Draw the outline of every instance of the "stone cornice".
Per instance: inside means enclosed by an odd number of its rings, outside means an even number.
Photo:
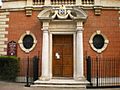
[[[25,11],[26,10],[25,7],[23,8],[3,8],[5,9],[1,8],[0,11],[0,12],[13,11]],[[120,8],[120,7],[114,6],[116,7],[111,7],[105,6],[107,7],[103,6],[102,5],[102,10],[111,9],[115,10],[119,10]],[[93,10],[94,9],[93,6],[80,6],[82,9],[87,10],[91,10],[92,9]],[[34,11],[38,10],[37,11],[43,10],[44,6],[36,7],[33,6],[32,9]]]

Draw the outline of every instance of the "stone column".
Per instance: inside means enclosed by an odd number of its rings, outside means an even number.
[[[43,29],[43,37],[42,50],[42,73],[40,79],[41,80],[49,80],[50,79],[49,70],[49,38],[48,29],[44,28]]]
[[[76,37],[77,40],[76,45],[76,80],[82,80],[84,78],[84,74],[83,63],[83,29],[82,22],[77,22],[77,30],[76,28],[77,32],[77,37],[76,35],[77,39]]]

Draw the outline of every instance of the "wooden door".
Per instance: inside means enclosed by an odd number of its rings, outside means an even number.
[[[53,77],[73,77],[73,35],[53,35],[53,66],[52,64],[53,68],[52,66],[53,70],[52,68],[53,72]]]

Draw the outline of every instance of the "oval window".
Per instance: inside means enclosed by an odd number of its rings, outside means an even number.
[[[32,48],[33,44],[34,44],[34,40],[32,36],[30,35],[25,35],[23,39],[23,44],[24,48],[28,49]]]
[[[105,35],[100,32],[102,31],[97,30],[99,31],[97,31],[94,33],[92,35],[89,41],[90,45],[94,51],[98,52],[96,53],[101,53],[102,52],[106,49],[109,42],[109,41]]]
[[[93,45],[96,49],[100,49],[103,48],[104,44],[104,40],[105,41],[103,36],[101,35],[95,35],[93,38]]]

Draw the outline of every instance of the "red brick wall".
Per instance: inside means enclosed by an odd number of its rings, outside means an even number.
[[[92,56],[96,56],[98,54],[90,47],[89,40],[92,34],[98,30],[99,30],[106,36],[109,41],[109,43],[107,49],[101,53],[101,56],[108,56],[106,57],[116,56],[120,55],[120,34],[119,19],[118,20],[119,16],[118,11],[116,10],[102,10],[101,15],[99,16],[95,16],[94,14],[94,10],[89,10],[87,11],[88,17],[88,18],[84,24],[84,55],[88,54],[88,55]]]
[[[25,33],[27,31],[28,31],[32,32],[35,36],[37,40],[37,43],[35,48],[28,54],[27,54],[22,50],[21,49],[19,45],[20,44],[16,45],[18,46],[17,51],[17,56],[20,57],[21,61],[22,59],[21,63],[22,62],[20,66],[24,69],[20,69],[23,70],[19,73],[22,75],[25,75],[26,71],[25,72],[26,68],[26,60],[24,59],[27,59],[28,55],[31,59],[34,55],[38,55],[39,53],[40,59],[41,61],[41,57],[42,41],[42,32],[41,28],[42,24],[37,17],[37,15],[38,15],[40,11],[34,11],[31,17],[27,17],[25,14],[25,11],[19,11],[17,12],[10,12],[9,19],[10,19],[9,23],[8,34],[8,39],[9,39],[8,41],[14,40],[15,41],[18,43],[18,40],[20,39],[21,35]],[[41,66],[40,64],[39,66]]]
[[[26,16],[24,11],[20,11],[18,12],[10,12],[10,16],[9,17],[10,21],[9,22],[9,26],[8,31],[9,31],[8,35],[9,41],[13,40],[17,42],[18,42],[19,38],[20,40],[21,35],[25,33],[27,31],[28,31],[32,32],[35,36],[37,40],[37,42],[36,46],[33,51],[32,51],[28,54],[27,54],[23,51],[21,49],[18,44],[17,55],[19,57],[25,57],[29,55],[31,57],[35,56],[33,55],[38,55],[38,51],[41,56],[41,49],[42,41],[42,37],[41,24],[38,18],[37,17],[37,16],[39,12],[33,12],[33,15],[30,17],[28,17]]]

